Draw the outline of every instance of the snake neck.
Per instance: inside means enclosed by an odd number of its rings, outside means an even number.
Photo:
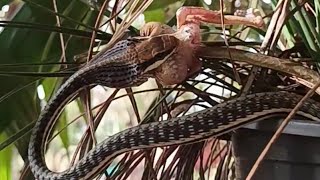
[[[43,110],[42,110],[38,120],[34,126],[30,140],[28,151],[29,156],[29,161],[31,170],[34,174],[38,174],[42,171],[49,172],[45,163],[44,158],[44,150],[51,131],[55,124],[57,119],[63,108],[68,102],[72,97],[72,95],[76,94],[80,89],[86,85],[80,78],[75,76],[71,76],[58,90],[54,96],[50,100]]]
[[[118,88],[129,87],[141,82],[141,74],[144,68],[136,64],[122,64],[120,63],[102,67],[93,65],[85,67],[81,69],[73,75],[61,86],[42,111],[33,129],[29,145],[28,153],[29,155],[29,161],[32,171],[38,179],[50,179],[54,173],[57,177],[58,173],[51,172],[47,167],[44,158],[44,152],[46,144],[51,132],[57,121],[58,117],[67,103],[73,98],[75,94],[79,92],[82,88],[92,84]]]

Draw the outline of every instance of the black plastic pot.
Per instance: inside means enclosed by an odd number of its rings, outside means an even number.
[[[320,124],[308,121],[294,120],[289,123],[284,132],[272,147],[255,174],[253,180],[320,180]],[[236,177],[241,180],[245,179],[257,158],[273,134],[280,121],[266,120],[266,121],[255,123],[236,131],[232,137],[233,147],[236,165]]]

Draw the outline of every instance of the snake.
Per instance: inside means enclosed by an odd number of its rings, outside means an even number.
[[[47,166],[44,159],[46,143],[52,132],[52,131],[63,108],[74,96],[85,87],[93,85],[101,85],[116,88],[121,88],[137,86],[146,81],[148,77],[151,77],[154,70],[175,53],[176,47],[179,42],[175,37],[168,35],[164,35],[141,39],[135,39],[123,40],[119,42],[112,48],[91,61],[70,77],[63,83],[42,111],[32,131],[28,151],[28,156],[30,168],[36,179],[42,180],[83,179],[92,179],[105,170],[107,163],[118,155],[129,151],[159,147],[187,144],[201,141],[224,134],[250,123],[279,116],[280,117],[290,112],[301,99],[301,95],[288,92],[273,92],[257,93],[235,98],[231,100],[221,103],[213,107],[181,117],[172,118],[164,121],[153,122],[132,127],[113,135],[100,143],[91,150],[81,159],[75,164],[62,172],[53,172]],[[320,103],[309,98],[302,106],[297,113],[297,114],[308,119],[316,121],[320,121]]]

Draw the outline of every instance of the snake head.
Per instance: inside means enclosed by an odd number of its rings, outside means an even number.
[[[171,35],[160,35],[158,36],[150,37],[150,38],[144,41],[143,41],[136,46],[138,53],[138,58],[140,62],[138,63],[143,64],[144,64],[145,70],[145,72],[151,71],[155,69],[161,65],[168,57],[174,53],[176,49],[179,44],[179,39]]]

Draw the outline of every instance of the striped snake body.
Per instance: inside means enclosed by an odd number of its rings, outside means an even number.
[[[119,42],[112,48],[95,58],[75,73],[63,83],[54,96],[50,100],[40,115],[33,129],[29,144],[28,153],[30,167],[36,178],[41,179],[57,179],[57,176],[49,172],[44,161],[44,148],[52,129],[56,123],[57,119],[63,108],[74,95],[82,89],[90,85],[103,85],[108,87],[119,88],[138,86],[147,80],[151,75],[152,70],[156,68],[155,64],[158,65],[165,61],[168,56],[173,53],[176,47],[177,39],[171,36],[159,36],[154,38],[134,39],[124,40]],[[61,175],[62,179],[70,179]],[[156,46],[163,43],[163,47]]]
[[[120,154],[128,151],[165,146],[185,144],[204,140],[211,137],[215,137],[233,130],[243,125],[272,117],[282,116],[290,112],[293,107],[299,102],[300,96],[293,93],[283,92],[270,92],[268,93],[258,93],[234,99],[220,104],[208,109],[185,116],[164,121],[149,123],[130,128],[112,136],[99,144],[93,149],[82,159],[76,164],[66,171],[59,173],[52,172],[45,166],[44,161],[35,154],[30,154],[30,164],[34,174],[39,179],[92,179],[94,176],[103,171],[108,161]],[[313,100],[307,100],[296,114],[320,122],[320,103]]]
[[[46,179],[58,180],[59,179],[93,179],[97,174],[102,172],[109,161],[121,153],[137,149],[141,149],[190,143],[203,140],[223,134],[231,131],[242,125],[274,116],[289,112],[298,102],[301,96],[292,93],[282,92],[260,93],[237,98],[220,104],[211,108],[185,116],[164,121],[149,123],[130,128],[112,136],[99,144],[77,163],[68,169],[62,172],[53,172],[48,169],[45,163],[44,156],[45,145],[62,109],[75,94],[85,86],[98,84],[110,87],[120,88],[138,85],[145,81],[149,74],[154,69],[173,53],[177,42],[174,38],[167,36],[144,40],[127,40],[119,42],[116,46],[86,65],[73,75],[60,87],[55,96],[52,97],[45,108],[41,113],[32,133],[28,151],[31,170],[37,179],[41,180]],[[320,121],[320,103],[312,100],[307,100],[297,114],[313,120]],[[152,41],[162,41],[163,46],[159,48],[156,42],[152,48]]]

